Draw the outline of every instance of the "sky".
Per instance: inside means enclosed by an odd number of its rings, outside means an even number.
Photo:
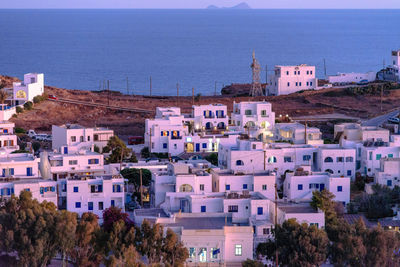
[[[242,0],[0,0],[0,8],[162,8],[160,9],[169,8],[204,8],[209,5],[226,6],[232,6],[244,1]],[[247,0],[246,2],[253,8],[277,8],[306,9],[396,9],[400,8],[400,0]]]

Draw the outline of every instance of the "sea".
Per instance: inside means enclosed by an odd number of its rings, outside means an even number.
[[[0,74],[22,78],[24,73],[34,72],[45,73],[45,84],[62,88],[86,90],[101,90],[107,87],[107,80],[111,89],[131,94],[150,94],[150,79],[153,95],[176,95],[179,87],[179,95],[191,95],[193,87],[195,94],[210,95],[220,91],[223,86],[233,83],[251,83],[251,64],[253,50],[261,66],[261,81],[265,83],[266,75],[272,75],[275,65],[288,65],[307,64],[316,66],[319,79],[339,72],[355,72],[378,71],[390,63],[391,50],[400,49],[400,10],[192,10],[144,10],[130,9],[124,10],[108,9],[90,10],[86,9],[52,10],[12,10],[2,9],[0,13]]]

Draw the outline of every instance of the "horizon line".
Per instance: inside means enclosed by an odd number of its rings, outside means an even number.
[[[27,8],[15,7],[6,7],[4,8],[0,7],[0,11],[3,10],[196,10],[227,11],[231,10],[238,11],[261,10],[400,10],[400,7],[396,8],[256,8],[242,9],[226,8],[222,8],[210,9],[206,7],[204,8],[143,8],[125,7],[127,8],[121,7],[117,8],[109,7],[100,8],[92,7],[74,7],[68,8],[58,7],[60,8],[54,7],[38,7],[40,8],[32,7]]]

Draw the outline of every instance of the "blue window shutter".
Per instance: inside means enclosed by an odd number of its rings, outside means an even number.
[[[14,175],[14,168],[11,168],[10,170],[10,174],[13,175]]]
[[[205,118],[206,116],[206,111],[203,111],[203,114]]]
[[[180,131],[177,131],[177,135],[179,138],[180,134]]]
[[[47,192],[48,190],[48,188],[46,186],[44,189],[44,192]]]
[[[161,130],[160,135],[163,136],[163,131],[162,132]]]
[[[40,194],[43,194],[44,192],[44,191],[43,187],[40,187]]]
[[[11,191],[10,188],[7,188],[7,195],[11,195]]]
[[[90,159],[88,159],[88,164],[90,164]]]
[[[99,159],[96,159],[95,162],[97,164],[99,164]]]
[[[257,212],[258,215],[262,215],[263,213],[263,207],[258,207]]]
[[[102,192],[102,185],[98,185],[98,191],[101,192]]]
[[[111,200],[111,206],[113,206],[114,208],[115,204],[115,200]]]
[[[14,188],[11,188],[11,194],[14,194]]]

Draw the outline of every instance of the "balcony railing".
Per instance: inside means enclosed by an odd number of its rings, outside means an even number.
[[[171,136],[171,139],[174,140],[178,140],[182,139],[182,136]]]

